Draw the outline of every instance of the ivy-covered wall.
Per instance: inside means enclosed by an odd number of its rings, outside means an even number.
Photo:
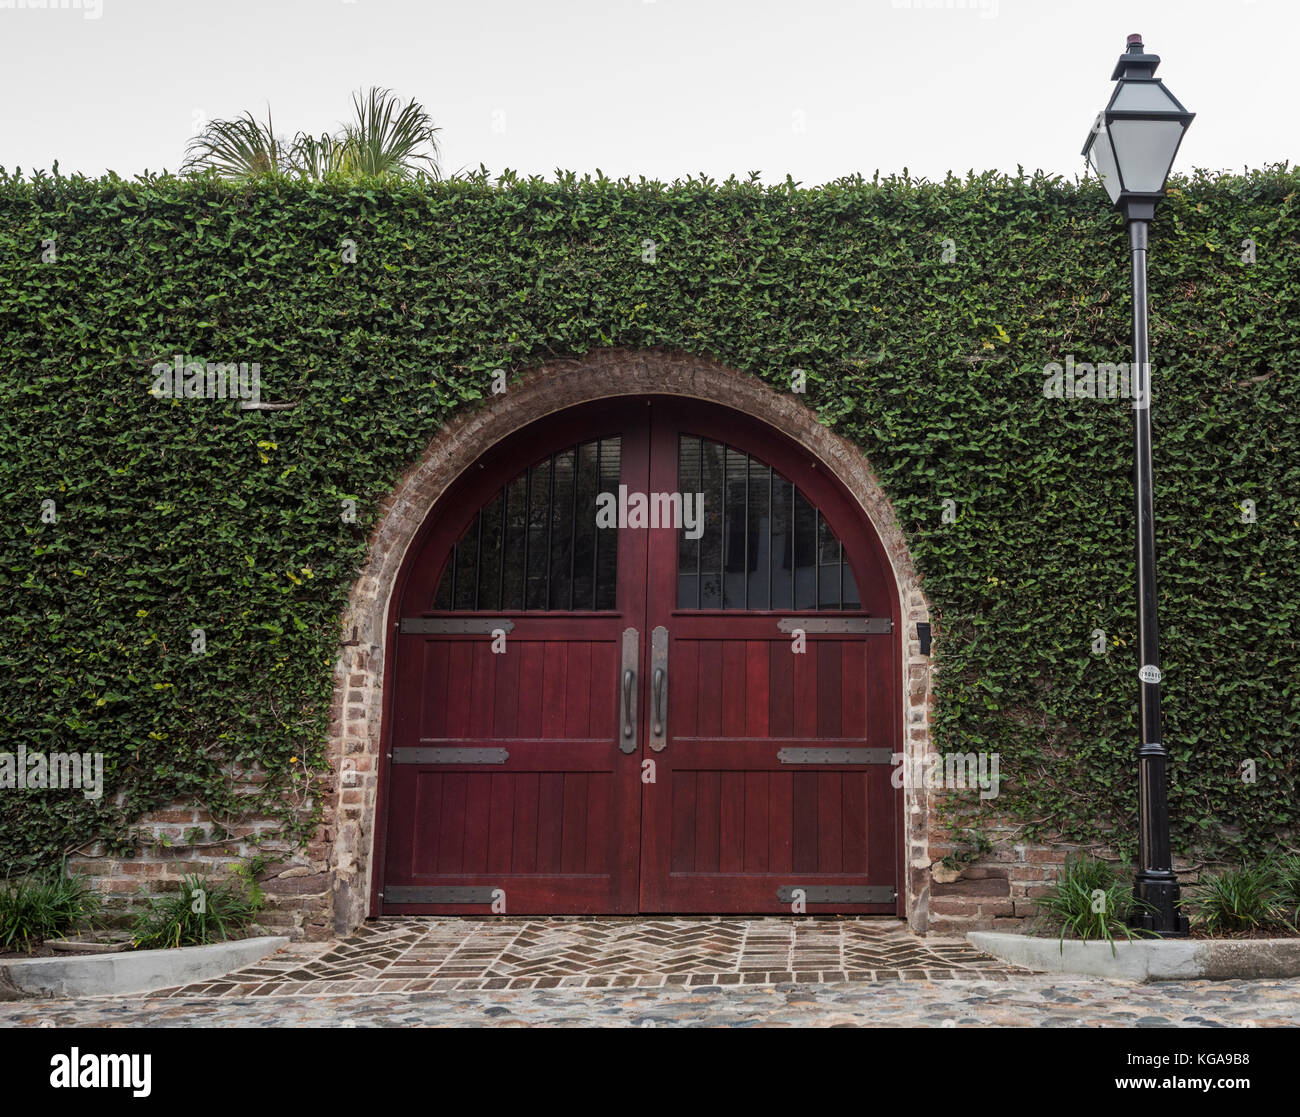
[[[490,394],[493,375],[604,347],[688,350],[789,389],[795,369],[806,372],[806,404],[864,451],[896,508],[939,624],[936,747],[1001,755],[1001,797],[988,807],[1026,822],[1026,833],[1127,845],[1133,830],[1136,671],[1128,401],[1045,397],[1045,365],[1129,360],[1128,249],[1122,226],[1097,186],[990,175],[933,183],[852,180],[814,189],[743,182],[455,181],[435,186],[228,184],[209,179],[31,179],[0,173],[0,638],[5,750],[104,752],[105,794],[0,790],[0,871],[46,863],[96,837],[125,852],[141,813],[181,799],[222,818],[272,814],[303,839],[312,819],[298,811],[321,770],[340,617],[381,499],[454,411]],[[1300,174],[1284,167],[1244,176],[1177,180],[1152,229],[1151,273],[1156,493],[1165,713],[1176,846],[1186,855],[1223,857],[1284,842],[1300,817],[1300,375]],[[155,364],[256,362],[261,408],[225,399],[157,397]]]

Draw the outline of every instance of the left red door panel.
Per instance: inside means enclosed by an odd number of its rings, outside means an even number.
[[[394,700],[390,708],[386,797],[387,835],[379,900],[383,914],[576,914],[636,911],[640,797],[637,776],[639,726],[631,715],[641,704],[646,532],[592,529],[589,523],[592,494],[626,485],[643,488],[648,470],[648,437],[643,413],[625,405],[596,409],[547,429],[545,445],[524,432],[490,454],[457,494],[450,494],[407,574],[394,624]]]

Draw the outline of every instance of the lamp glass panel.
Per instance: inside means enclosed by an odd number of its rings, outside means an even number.
[[[1111,143],[1105,126],[1100,125],[1088,150],[1088,155],[1094,171],[1113,202],[1117,202],[1121,191],[1121,183],[1116,167]]]
[[[1152,81],[1122,81],[1113,101],[1107,108],[1111,111],[1123,111],[1169,113],[1177,113],[1182,111],[1161,83]]]
[[[1129,192],[1144,193],[1158,193],[1162,191],[1184,129],[1180,121],[1116,120],[1107,125],[1113,143],[1115,159],[1122,174],[1124,189]]]

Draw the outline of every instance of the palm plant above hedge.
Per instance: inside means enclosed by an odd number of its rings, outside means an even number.
[[[363,96],[359,91],[353,95],[354,119],[340,126],[338,133],[315,136],[301,131],[288,141],[276,133],[268,106],[265,125],[246,112],[235,118],[213,120],[189,143],[184,170],[214,170],[226,178],[244,180],[269,175],[288,175],[317,182],[331,175],[352,178],[407,178],[423,174],[435,179],[439,177],[437,128],[428,112],[414,100],[404,105],[387,89],[373,87]]]

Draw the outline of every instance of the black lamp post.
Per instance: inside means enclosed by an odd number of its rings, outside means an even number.
[[[1140,663],[1139,806],[1139,868],[1134,881],[1135,911],[1131,925],[1169,938],[1188,934],[1188,919],[1179,911],[1179,887],[1172,860],[1167,793],[1167,752],[1161,740],[1160,667],[1155,572],[1146,265],[1149,226],[1183,135],[1193,117],[1154,75],[1160,57],[1145,53],[1140,35],[1131,35],[1111,77],[1117,84],[1110,102],[1096,120],[1083,151],[1127,224],[1131,244],[1134,366],[1130,380],[1134,391],[1136,547]]]

